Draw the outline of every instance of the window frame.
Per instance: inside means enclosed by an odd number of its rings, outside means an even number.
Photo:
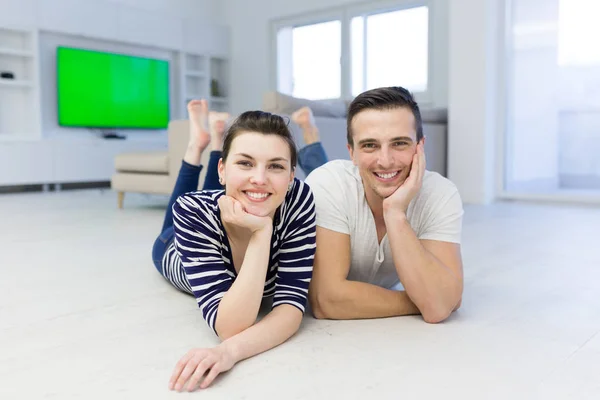
[[[270,80],[269,84],[272,90],[278,90],[279,72],[278,63],[279,59],[277,37],[279,30],[283,28],[292,28],[337,20],[341,21],[341,58],[340,62],[341,74],[340,90],[341,94],[340,100],[349,101],[353,100],[352,89],[351,40],[351,22],[354,17],[374,15],[389,12],[399,11],[424,6],[428,8],[428,31],[427,90],[413,93],[417,102],[421,105],[432,104],[432,95],[435,91],[435,82],[433,68],[435,64],[433,48],[433,40],[435,27],[433,23],[434,19],[435,8],[432,0],[385,0],[375,2],[369,2],[346,6],[336,7],[299,15],[271,20],[270,33]],[[363,67],[363,73],[366,81],[367,69]],[[363,46],[366,51],[366,39]],[[363,65],[367,65],[365,60]]]

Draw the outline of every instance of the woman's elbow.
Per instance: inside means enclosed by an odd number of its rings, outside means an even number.
[[[224,341],[236,335],[241,332],[242,332],[242,330],[236,331],[238,330],[234,330],[220,329],[222,330],[217,330],[217,334],[220,340],[223,341]]]
[[[248,328],[249,326],[232,325],[230,326],[216,326],[215,330],[219,339],[223,341],[228,339],[242,332]]]

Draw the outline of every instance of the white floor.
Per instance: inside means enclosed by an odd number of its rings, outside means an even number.
[[[418,317],[360,321],[317,321],[307,316],[300,332],[287,343],[274,350],[241,363],[204,392],[190,395],[205,399],[365,399],[600,399],[600,208],[501,203],[487,207],[468,207],[464,227],[465,291],[462,308],[444,324],[427,325]],[[167,391],[168,379],[176,361],[190,348],[215,345],[217,340],[205,326],[192,298],[173,290],[154,269],[149,250],[162,221],[165,198],[128,195],[125,210],[117,210],[114,192],[88,191],[0,196],[0,399],[109,399],[164,399],[190,396]]]

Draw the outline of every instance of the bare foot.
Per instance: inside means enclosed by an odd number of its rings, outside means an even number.
[[[318,127],[317,129],[312,110],[306,106],[301,108],[294,112],[291,116],[292,121],[296,123],[302,130],[305,143],[307,145],[320,141]]]
[[[208,106],[206,100],[193,100],[188,103],[187,109],[190,125],[188,148],[184,157],[184,160],[190,164],[199,166],[203,150],[207,147],[211,140],[211,136],[208,131]]]
[[[223,112],[215,112],[211,111],[209,114],[209,126],[211,138],[212,150],[215,151],[221,151],[223,146],[223,140],[227,121],[230,119],[230,114]]]

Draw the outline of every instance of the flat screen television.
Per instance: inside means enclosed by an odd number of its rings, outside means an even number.
[[[163,129],[167,127],[169,119],[169,61],[120,54],[65,47],[57,47],[57,76],[58,122],[60,126],[69,127],[153,129]]]

